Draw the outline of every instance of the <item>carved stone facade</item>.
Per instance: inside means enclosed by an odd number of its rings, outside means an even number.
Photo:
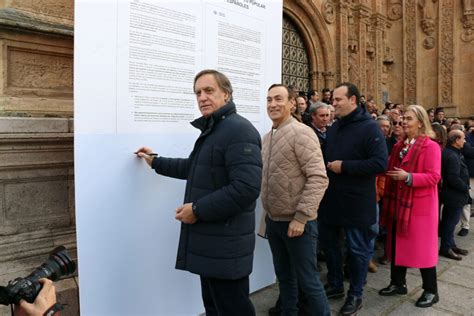
[[[465,42],[469,42],[473,40],[474,38],[474,1],[472,0],[463,0],[463,14],[461,18],[462,24],[463,22],[463,27],[464,29],[461,35],[461,39]]]
[[[284,0],[284,13],[288,15],[300,30],[304,30],[302,37],[306,39],[307,46],[312,47],[324,46],[325,50],[313,58],[314,50],[308,49],[309,65],[313,73],[324,74],[331,74],[331,84],[326,80],[312,81],[312,88],[322,89],[321,84],[332,89],[336,83],[348,80],[355,82],[363,94],[373,96],[381,108],[382,102],[389,101],[410,104],[417,103],[427,107],[444,106],[448,115],[465,118],[474,114],[474,95],[469,92],[468,83],[474,75],[474,0],[415,0],[411,1],[393,0],[382,1],[374,0],[318,0],[296,1]],[[308,19],[297,18],[291,15],[292,12],[299,12]],[[313,62],[323,59],[324,64]]]

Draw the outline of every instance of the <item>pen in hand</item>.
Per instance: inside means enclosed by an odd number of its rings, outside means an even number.
[[[158,156],[158,154],[156,153],[145,153],[146,155],[151,156]],[[138,154],[138,152],[134,152],[134,154]]]

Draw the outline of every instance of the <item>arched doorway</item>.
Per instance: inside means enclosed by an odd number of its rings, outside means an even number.
[[[298,90],[306,92],[311,88],[310,83],[310,69],[307,49],[299,32],[294,23],[285,15],[283,16],[282,63],[282,84],[291,85],[295,86]]]

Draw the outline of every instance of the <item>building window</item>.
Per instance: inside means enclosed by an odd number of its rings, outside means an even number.
[[[282,55],[282,83],[288,85],[293,85],[301,91],[308,92],[310,88],[309,71],[309,62],[306,48],[297,28],[295,26],[293,22],[287,17],[283,15],[283,32]]]

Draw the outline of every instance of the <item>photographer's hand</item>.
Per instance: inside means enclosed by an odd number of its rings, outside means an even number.
[[[32,304],[22,299],[19,304],[15,306],[15,315],[20,316],[42,316],[52,306],[56,303],[56,293],[55,288],[52,281],[48,279],[43,278],[38,281],[42,284],[42,288],[38,294],[35,300]]]

